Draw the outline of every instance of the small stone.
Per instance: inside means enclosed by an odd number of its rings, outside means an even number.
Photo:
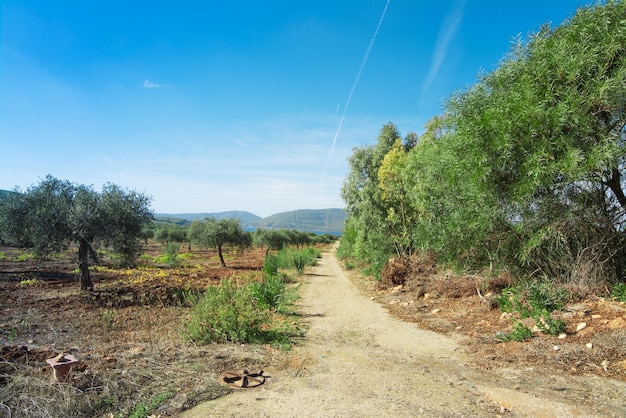
[[[608,360],[604,360],[601,364],[602,364],[603,369],[605,372],[608,371],[609,364],[610,364]]]
[[[568,336],[567,335],[566,333],[563,333],[559,334],[557,338],[560,339],[564,339]]]
[[[389,290],[389,294],[394,295],[396,295],[405,291],[403,290],[404,286],[403,285],[399,285],[395,287],[394,287]]]
[[[593,344],[591,343],[587,343],[586,346],[588,349],[592,349],[593,348]]]
[[[554,347],[553,345],[553,350],[556,351],[560,350],[560,347],[555,345]]]
[[[440,312],[442,310],[438,308],[435,309],[434,308],[431,312],[432,314],[436,314]]]
[[[598,314],[594,314],[590,317],[593,319],[601,319],[602,317],[603,316]]]
[[[578,324],[576,328],[576,332],[580,331],[588,326],[587,325],[585,322],[582,322]]]

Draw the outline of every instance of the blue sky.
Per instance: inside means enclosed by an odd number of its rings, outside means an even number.
[[[582,0],[334,0],[78,1],[0,0],[0,189],[27,188],[49,175],[99,189],[107,181],[153,196],[152,208],[159,213],[217,212],[242,209],[263,217],[288,210],[344,207],[339,192],[349,169],[347,160],[354,147],[373,144],[383,124],[393,121],[403,136],[410,131],[421,133],[424,123],[441,112],[442,105],[453,92],[475,84],[479,71],[492,71],[511,46],[514,37],[536,31],[545,22],[556,26],[590,1]]]

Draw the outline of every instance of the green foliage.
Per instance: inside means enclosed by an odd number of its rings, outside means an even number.
[[[302,274],[306,266],[312,266],[316,264],[317,260],[322,254],[319,250],[312,247],[308,247],[302,250],[293,250],[287,247],[285,247],[279,251],[277,256],[278,266],[283,269],[295,269],[298,274]]]
[[[191,299],[192,307],[190,319],[185,325],[186,335],[192,340],[198,343],[223,342],[227,341],[245,343],[253,343],[266,342],[268,338],[266,330],[270,328],[271,318],[268,311],[259,307],[248,286],[237,283],[235,279],[225,279],[217,286],[210,286],[202,297],[196,300]]]
[[[35,278],[30,278],[32,279],[26,279],[22,280],[19,282],[19,286],[32,286],[37,285],[42,283],[44,282],[40,280]]]
[[[556,285],[547,279],[539,280],[529,281],[522,285],[505,289],[497,299],[500,309],[504,312],[518,312],[524,318],[533,316],[533,312],[540,312],[544,310],[550,312],[561,309],[569,294],[567,290]]]
[[[28,261],[34,259],[36,256],[34,254],[30,253],[23,253],[19,255],[16,258],[17,261],[22,262]]]
[[[356,148],[349,159],[350,170],[342,188],[342,197],[345,203],[348,216],[343,230],[352,232],[349,248],[345,246],[342,255],[351,257],[370,267],[371,273],[377,276],[384,264],[391,255],[398,253],[398,246],[394,239],[394,224],[388,220],[390,204],[383,199],[383,191],[380,186],[379,172],[386,156],[400,140],[400,135],[396,127],[392,124],[386,124],[380,131],[376,145]]]
[[[273,276],[278,274],[279,265],[279,261],[277,256],[268,253],[265,257],[264,263],[262,268],[264,275],[269,276]]]
[[[524,286],[511,287],[503,290],[502,294],[496,298],[496,300],[502,312],[518,313],[521,318],[533,318],[538,328],[543,332],[550,335],[558,335],[565,331],[565,322],[561,320],[553,319],[551,313],[561,309],[569,294],[567,290],[559,287],[545,278],[544,280],[529,281]]]
[[[163,255],[155,258],[154,261],[157,263],[163,263],[170,267],[176,267],[180,262],[180,258],[181,258],[179,254],[180,250],[180,244],[174,242],[170,242],[165,246]]]
[[[175,395],[174,391],[168,389],[168,391],[158,394],[154,396],[146,403],[142,402],[138,402],[135,406],[133,410],[129,415],[129,418],[147,418],[151,416],[153,411],[157,409],[160,405],[164,403],[170,399]]]
[[[553,336],[557,336],[565,331],[566,324],[564,320],[552,318],[549,311],[544,308],[536,317],[536,324],[539,329],[544,333]]]
[[[92,287],[88,272],[89,261],[98,261],[98,256],[94,248],[96,244],[111,248],[121,262],[131,266],[139,249],[139,240],[143,226],[153,218],[149,208],[150,198],[137,192],[125,190],[116,185],[106,184],[99,194],[90,187],[59,180],[49,175],[37,185],[30,188],[24,193],[15,193],[0,200],[0,229],[3,233],[3,238],[17,245],[32,248],[35,256],[45,256],[67,248],[72,243],[78,243],[78,259],[81,272],[81,287],[86,288]]]
[[[611,292],[611,297],[621,302],[626,302],[626,283],[617,283],[613,285]]]
[[[223,267],[226,267],[222,249],[227,244],[233,245],[241,249],[248,248],[252,245],[252,238],[251,234],[243,230],[239,220],[235,218],[224,218],[219,220],[212,218],[206,218],[203,220],[197,220],[193,221],[188,230],[188,235],[190,242],[197,244],[205,248],[217,248],[220,261]]]
[[[348,214],[339,254],[367,266],[374,275],[392,253],[403,256],[417,250],[431,251],[439,261],[463,270],[503,269],[521,275],[540,274],[554,278],[556,282],[595,286],[621,281],[626,267],[626,243],[623,212],[626,207],[626,194],[623,189],[626,161],[626,114],[624,105],[626,94],[626,32],[624,28],[626,1],[608,1],[578,10],[573,17],[556,29],[546,25],[526,39],[520,39],[494,71],[481,75],[474,86],[453,94],[446,104],[443,115],[431,119],[419,140],[413,135],[402,142],[396,128],[390,124],[384,126],[375,145],[355,149],[349,160],[350,170],[341,190]]]
[[[261,282],[255,282],[250,284],[250,289],[252,296],[257,302],[259,307],[264,308],[271,309],[279,307],[282,303],[285,295],[286,287],[285,282],[281,276],[277,274],[265,275],[264,276]]]
[[[287,289],[285,276],[279,272],[280,257],[268,253],[263,266],[263,277],[261,281],[242,284],[233,279],[223,280],[219,286],[209,287],[204,295],[188,292],[183,297],[185,303],[192,307],[190,319],[185,325],[186,336],[197,343],[222,342],[226,341],[259,343],[268,342],[285,347],[289,346],[289,336],[298,330],[297,320],[294,331],[294,322],[289,323],[278,321],[273,313],[278,312],[285,315],[293,315],[289,308],[298,297],[295,289]],[[313,251],[296,251],[310,256],[320,253]]]
[[[158,242],[163,244],[174,243],[183,243],[187,241],[187,228],[185,227],[173,224],[161,224],[154,232],[154,239]]]
[[[100,320],[105,329],[110,332],[114,329],[115,323],[117,319],[117,311],[113,309],[100,309]]]
[[[496,335],[496,339],[500,342],[508,342],[512,341],[521,342],[532,338],[532,332],[529,328],[525,326],[519,321],[514,321],[513,330],[511,333],[507,333],[499,332]]]

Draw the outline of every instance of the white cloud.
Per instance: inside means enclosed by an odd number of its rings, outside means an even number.
[[[149,89],[158,88],[162,88],[167,86],[166,84],[162,83],[156,83],[152,82],[148,79],[145,79],[143,86],[145,88],[151,88]]]
[[[423,90],[426,91],[437,76],[441,65],[447,54],[448,47],[455,35],[457,30],[461,23],[463,16],[463,11],[465,0],[460,0],[447,16],[439,32],[436,45],[431,60],[430,70],[423,84]]]

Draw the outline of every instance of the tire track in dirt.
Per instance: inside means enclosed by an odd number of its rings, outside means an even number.
[[[535,390],[515,389],[514,373],[485,372],[472,367],[455,339],[419,329],[414,325],[393,318],[379,305],[361,294],[341,269],[333,252],[325,252],[319,263],[306,274],[301,291],[300,309],[309,324],[309,330],[303,343],[292,350],[288,366],[280,370],[265,370],[270,377],[265,385],[253,389],[237,391],[227,396],[201,404],[184,413],[184,417],[222,416],[227,417],[361,417],[402,416],[446,417],[528,416],[538,417],[619,416],[626,410],[610,402],[595,406],[593,401],[577,402],[539,387]],[[587,389],[578,381],[568,385],[572,395]],[[624,390],[624,385],[615,382],[614,390]]]

